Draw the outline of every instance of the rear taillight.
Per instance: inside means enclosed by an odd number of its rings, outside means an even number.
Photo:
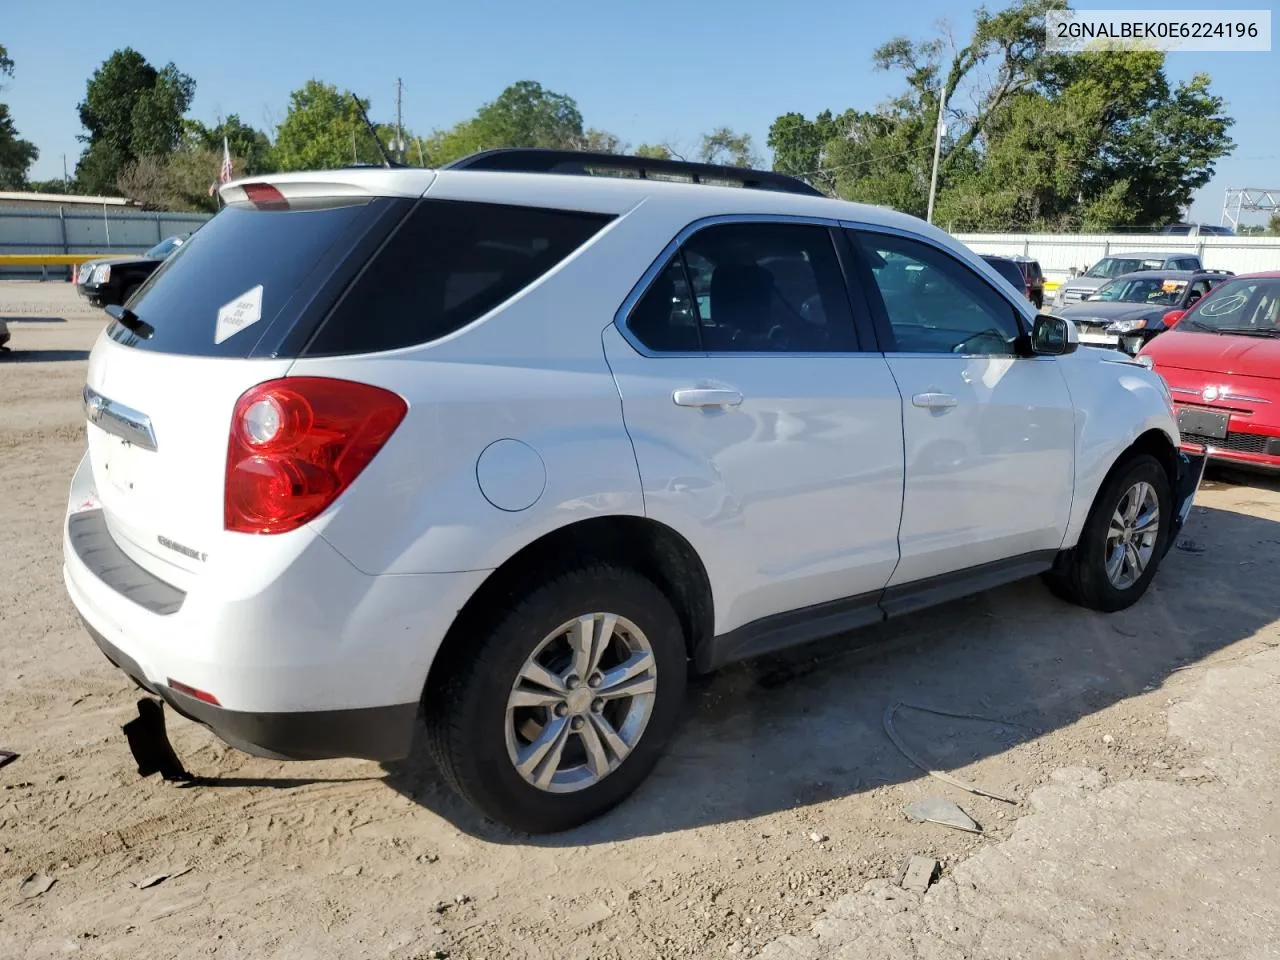
[[[290,531],[309,521],[333,503],[369,463],[400,424],[408,409],[400,396],[374,386],[349,381],[315,377],[291,377],[262,383],[245,392],[237,401],[232,416],[225,477],[224,526],[229,531],[266,534]]]

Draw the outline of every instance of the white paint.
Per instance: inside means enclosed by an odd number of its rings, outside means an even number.
[[[495,507],[504,511],[515,512],[525,510],[534,505],[541,496],[546,486],[546,470],[542,459],[532,447],[515,439],[506,438],[495,441],[485,448],[476,465],[477,481],[485,498]]]
[[[215,693],[227,708],[246,710],[336,709],[417,701],[433,656],[454,617],[492,570],[543,535],[591,517],[646,517],[679,532],[703,559],[711,582],[716,630],[728,630],[759,617],[1031,549],[1073,544],[1106,470],[1144,429],[1178,435],[1156,373],[1089,348],[1055,360],[908,359],[881,356],[648,358],[631,349],[611,320],[665,244],[690,222],[722,214],[805,215],[896,228],[943,245],[1011,298],[993,270],[962,244],[918,220],[887,210],[808,196],[650,181],[456,171],[357,171],[267,178],[280,184],[340,180],[354,191],[562,206],[616,213],[616,221],[539,281],[463,329],[432,343],[376,354],[291,360],[187,357],[135,350],[100,336],[91,353],[87,381],[92,388],[151,417],[159,450],[130,460],[132,490],[121,490],[103,476],[110,436],[90,425],[89,454],[74,480],[69,509],[97,490],[114,539],[136,563],[188,593],[180,612],[153,616],[94,577],[65,545],[67,589],[81,614],[156,681],[172,677]],[[381,451],[333,506],[302,529],[267,537],[223,531],[223,487],[230,415],[236,399],[255,383],[288,375],[334,376],[385,387],[406,398],[409,413]],[[671,391],[705,381],[728,384],[743,394],[742,405],[722,412],[675,406]],[[959,403],[939,414],[904,406],[903,393],[943,386]],[[541,493],[529,455],[504,445],[491,466],[485,448],[516,436],[545,467]],[[157,546],[159,535],[208,555],[205,564]],[[236,330],[261,307],[233,310]],[[1032,305],[1012,297],[1010,307],[1030,319]],[[897,574],[901,520],[904,566]]]

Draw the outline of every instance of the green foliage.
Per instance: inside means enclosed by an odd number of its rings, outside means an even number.
[[[697,157],[703,162],[742,167],[754,167],[760,163],[760,159],[755,152],[751,134],[737,134],[728,127],[720,127],[708,134],[703,135]]]
[[[122,167],[142,156],[166,156],[179,146],[183,130],[183,117],[194,95],[195,81],[171,63],[158,71],[136,50],[127,48],[114,52],[88,80],[85,99],[78,105],[80,120],[87,132],[79,138],[88,145],[77,166],[77,182],[86,193],[107,193],[115,189],[117,177]]]
[[[11,190],[25,188],[28,170],[38,157],[38,149],[30,142],[20,138],[6,104],[0,103],[0,189]],[[4,46],[0,44],[0,77],[12,77],[14,70],[14,65]]]
[[[247,175],[275,172],[276,168],[272,144],[265,133],[243,123],[235,113],[211,127],[197,121],[189,120],[184,123],[183,142],[184,148],[190,150],[214,150],[221,158],[225,136],[227,146],[233,158],[235,169]]]
[[[216,212],[218,205],[216,197],[210,194],[210,186],[216,182],[222,161],[222,150],[220,144],[217,150],[207,148],[183,149],[164,156],[147,156],[128,163],[119,171],[118,182],[121,193],[150,209],[183,212]],[[233,160],[233,171],[237,176],[246,172]]]
[[[1044,51],[1044,12],[1064,5],[1060,0],[1021,0],[1003,11],[978,10],[973,34],[960,46],[948,35],[922,41],[899,37],[881,46],[873,56],[876,68],[902,73],[905,89],[871,113],[848,110],[836,118],[827,110],[811,120],[794,112],[777,117],[769,133],[775,169],[804,177],[832,195],[886,205],[923,217],[927,202],[940,89],[945,89],[947,126],[940,158],[936,221],[956,230],[1104,229],[1127,224],[1157,225],[1177,219],[1193,192],[1211,178],[1216,160],[1232,150],[1224,101],[1210,92],[1208,76],[1199,75],[1171,90],[1160,52],[1056,55]]]
[[[604,131],[584,130],[582,117],[574,98],[542,88],[540,83],[525,80],[508,86],[496,99],[481,106],[474,117],[463,121],[448,130],[434,132],[425,142],[429,165],[438,166],[480,150],[504,147],[523,147],[577,149],[603,149],[607,152],[616,152],[621,144],[618,138]]]
[[[355,163],[381,163],[382,159],[361,116],[351,91],[338,91],[336,86],[313,79],[290,95],[290,105],[285,118],[278,128],[275,146],[275,162],[279,170],[312,170],[346,166]],[[368,100],[360,100],[366,112],[369,106]]]
[[[1268,234],[1274,236],[1280,236],[1280,213],[1275,213],[1270,216],[1266,229]]]
[[[672,153],[669,147],[664,144],[642,144],[633,151],[635,156],[651,159],[671,159]]]

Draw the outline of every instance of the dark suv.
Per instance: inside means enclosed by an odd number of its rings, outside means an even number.
[[[1167,314],[1176,311],[1180,315],[1219,284],[1233,276],[1230,271],[1220,270],[1181,271],[1177,270],[1145,270],[1122,275],[1089,294],[1083,302],[1058,310],[1058,315],[1075,323],[1081,344],[1118,348],[1134,356],[1152,338],[1168,329]]]
[[[1044,296],[1044,276],[1039,262],[1032,258],[1019,256],[982,255],[982,259],[992,266],[1016,288],[1021,289],[1029,301],[1039,309],[1043,308]]]

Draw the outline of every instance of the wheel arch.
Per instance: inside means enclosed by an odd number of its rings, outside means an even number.
[[[1169,480],[1170,490],[1176,493],[1178,482],[1178,448],[1166,430],[1159,427],[1151,427],[1138,435],[1133,441],[1118,452],[1092,489],[1087,504],[1083,504],[1078,514],[1078,521],[1072,523],[1073,529],[1063,546],[1064,552],[1074,548],[1083,529],[1084,524],[1100,493],[1112,478],[1134,455],[1145,454],[1153,456],[1162,466]]]
[[[432,690],[460,657],[465,657],[473,630],[484,629],[496,610],[501,610],[531,582],[545,578],[549,571],[579,561],[605,561],[631,567],[655,583],[669,600],[680,619],[690,660],[711,637],[714,629],[714,607],[709,577],[703,562],[687,539],[665,524],[644,517],[619,515],[581,520],[553,530],[528,543],[492,572],[459,611],[429,669],[424,692]]]

